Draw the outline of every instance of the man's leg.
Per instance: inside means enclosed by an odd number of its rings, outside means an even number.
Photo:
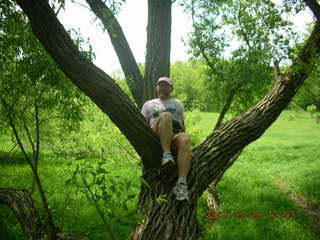
[[[168,112],[162,112],[157,120],[156,124],[153,129],[158,136],[159,136],[162,148],[164,152],[169,152],[171,148],[172,134],[173,130],[172,129],[172,117],[170,113]]]
[[[161,113],[153,129],[158,136],[159,136],[161,144],[164,154],[162,160],[162,165],[164,165],[168,163],[174,163],[174,161],[170,151],[171,150],[172,132],[173,132],[172,125],[172,117],[170,113],[168,112],[164,112],[162,113]]]
[[[173,147],[177,150],[177,154],[178,170],[179,177],[186,177],[188,174],[191,166],[192,152],[190,148],[190,140],[189,136],[185,133],[179,133],[173,137]]]
[[[191,165],[192,153],[190,147],[190,143],[189,145],[190,140],[189,136],[185,133],[179,133],[173,137],[173,148],[177,150],[177,154],[178,170],[179,177],[177,182],[173,190],[176,196],[176,199],[181,201],[185,200],[189,201],[189,196],[186,178],[189,172]]]

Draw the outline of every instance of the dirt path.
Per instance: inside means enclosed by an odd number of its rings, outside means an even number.
[[[317,209],[309,204],[307,201],[300,197],[294,194],[290,188],[290,186],[285,183],[280,177],[276,176],[274,176],[274,178],[276,182],[279,187],[290,199],[294,201],[301,210],[308,216],[312,219],[313,225],[315,228],[316,232],[320,233],[320,209]]]

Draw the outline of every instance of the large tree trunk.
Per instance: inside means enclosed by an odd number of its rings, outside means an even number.
[[[61,68],[79,88],[93,100],[111,119],[119,128],[142,157],[143,169],[143,177],[150,187],[142,184],[138,209],[147,217],[137,227],[134,237],[138,239],[196,239],[198,231],[196,216],[196,201],[206,189],[210,183],[215,181],[228,165],[230,160],[243,148],[260,137],[264,132],[277,118],[290,101],[312,70],[315,62],[311,62],[315,53],[319,53],[320,41],[320,29],[318,24],[298,57],[294,62],[283,78],[276,82],[271,91],[253,108],[224,124],[210,135],[205,141],[193,150],[192,168],[188,176],[188,182],[191,199],[190,205],[176,201],[171,191],[177,176],[176,168],[159,171],[161,151],[159,140],[155,136],[147,125],[143,117],[135,106],[109,76],[96,67],[84,57],[74,45],[50,8],[46,0],[16,0],[29,18],[34,32],[53,58]],[[159,199],[162,195],[166,195],[167,203],[159,204]],[[156,48],[159,54],[165,50]],[[167,4],[166,0],[160,1]],[[155,64],[154,72],[157,69]]]
[[[191,196],[191,204],[177,202],[172,195],[171,190],[175,182],[174,177],[177,172],[173,170],[160,173],[158,178],[152,179],[147,178],[150,188],[142,186],[139,205],[140,209],[147,219],[140,223],[134,235],[134,239],[196,239],[198,231],[197,222],[195,216],[196,207],[195,203],[211,182],[217,183],[227,168],[231,166],[238,155],[246,145],[259,138],[270,125],[275,121],[282,111],[288,104],[310,72],[311,68],[301,68],[302,62],[312,65],[317,62],[308,61],[312,55],[311,53],[315,51],[319,53],[320,39],[320,31],[318,23],[309,40],[299,56],[284,76],[277,81],[270,92],[253,108],[224,124],[214,132],[201,144],[193,150],[193,160],[191,172],[189,173],[188,180],[189,189]],[[166,195],[168,202],[161,205],[154,200],[162,195]]]
[[[151,177],[152,174],[148,174],[145,170],[145,178],[149,185],[143,184],[141,186],[138,207],[139,212],[144,218],[139,223],[132,237],[133,240],[148,239],[156,240],[179,239],[184,240],[193,239],[197,239],[199,232],[199,228],[196,214],[197,206],[197,200],[199,195],[192,194],[192,196],[189,203],[185,201],[181,202],[176,200],[175,196],[172,192],[172,189],[176,181],[177,175],[176,167],[171,168],[161,169],[156,177]],[[190,187],[196,183],[189,181]]]
[[[141,109],[144,101],[143,96],[143,89],[144,85],[143,82],[143,78],[141,74],[135,59],[127,41],[120,25],[111,10],[107,7],[105,3],[100,0],[86,0],[94,14],[100,19],[108,33],[115,51],[117,55],[123,71],[125,75],[127,83],[134,99],[140,109]]]
[[[171,8],[172,0],[148,0],[148,13],[147,36],[147,46],[146,53],[144,83],[145,81],[144,95],[144,99],[147,100],[151,99],[155,97],[155,84],[159,77],[166,76],[170,76],[170,60],[171,38]]]

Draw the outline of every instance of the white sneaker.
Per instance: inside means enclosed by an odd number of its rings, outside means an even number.
[[[163,154],[161,166],[167,165],[168,164],[170,165],[173,164],[171,165],[175,164],[173,157],[171,153],[172,152],[164,152]]]
[[[189,203],[190,199],[189,201],[189,196],[188,189],[186,184],[177,183],[173,189],[173,193],[176,195],[176,199],[179,201],[187,200]]]

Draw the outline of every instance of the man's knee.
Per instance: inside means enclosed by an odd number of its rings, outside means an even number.
[[[172,117],[171,113],[167,112],[162,112],[164,113],[161,113],[159,117],[161,122],[167,122],[165,123],[169,122],[172,122]]]
[[[189,148],[190,138],[186,133],[180,133],[180,136],[178,138],[178,144],[180,147]]]

